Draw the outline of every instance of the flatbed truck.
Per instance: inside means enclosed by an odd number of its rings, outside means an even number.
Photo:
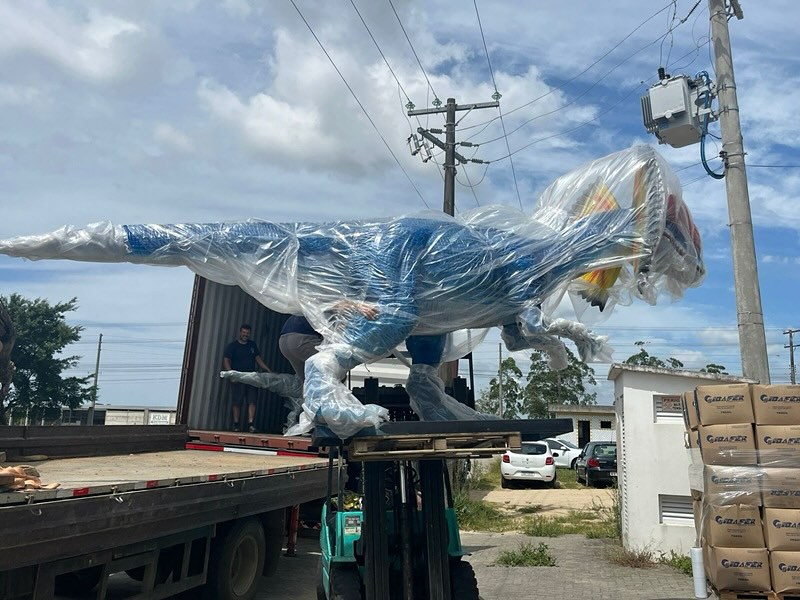
[[[214,452],[186,449],[192,442],[185,426],[98,426],[92,427],[8,427],[0,433],[0,451],[6,451],[8,464],[28,462],[37,468],[44,483],[59,482],[58,489],[0,492],[0,600],[51,600],[61,594],[87,593],[100,600],[106,597],[110,575],[124,572],[141,583],[131,599],[161,599],[185,592],[189,598],[251,599],[263,576],[275,571],[285,536],[286,508],[326,496],[327,463],[299,440],[297,450],[258,448]]]

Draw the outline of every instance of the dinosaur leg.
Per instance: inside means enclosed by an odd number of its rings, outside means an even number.
[[[323,342],[318,353],[308,359],[305,366],[304,402],[298,425],[287,430],[287,435],[296,435],[310,431],[316,425],[325,425],[343,440],[350,437],[362,429],[377,426],[388,418],[388,410],[378,405],[365,405],[355,398],[341,381],[349,370],[359,364],[372,361],[386,356],[407,337],[416,324],[417,318],[413,307],[403,304],[379,304],[377,314],[370,318],[360,314],[353,316],[343,330]]]
[[[438,370],[445,344],[446,336],[411,336],[405,341],[412,358],[412,364],[406,386],[410,401],[410,405],[421,421],[472,420],[496,419],[496,416],[479,413],[446,394],[443,380],[439,377]]]

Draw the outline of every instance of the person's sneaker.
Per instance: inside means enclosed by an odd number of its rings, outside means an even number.
[[[257,430],[253,424],[250,424],[248,428],[248,432],[251,433],[257,433]]]
[[[240,432],[241,430],[238,423],[235,423],[233,426],[233,432]]]

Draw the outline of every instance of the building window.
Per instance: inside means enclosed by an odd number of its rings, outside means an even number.
[[[692,496],[664,495],[658,495],[660,522],[667,524],[694,525],[694,517]]]
[[[608,420],[601,420],[600,423],[600,428],[603,429],[612,429],[612,422]]]
[[[682,399],[680,395],[653,395],[654,417],[654,422],[659,423],[659,422],[668,423],[683,422]]]

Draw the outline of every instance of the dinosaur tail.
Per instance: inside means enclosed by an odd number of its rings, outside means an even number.
[[[221,284],[239,286],[274,310],[286,313],[298,312],[296,275],[298,238],[294,225],[281,225],[259,220],[249,220],[236,223],[155,225],[114,225],[108,222],[95,223],[82,228],[67,226],[48,234],[21,237],[0,241],[0,254],[31,259],[64,259],[80,261],[114,263],[122,262],[166,266],[186,266],[197,274]]]

